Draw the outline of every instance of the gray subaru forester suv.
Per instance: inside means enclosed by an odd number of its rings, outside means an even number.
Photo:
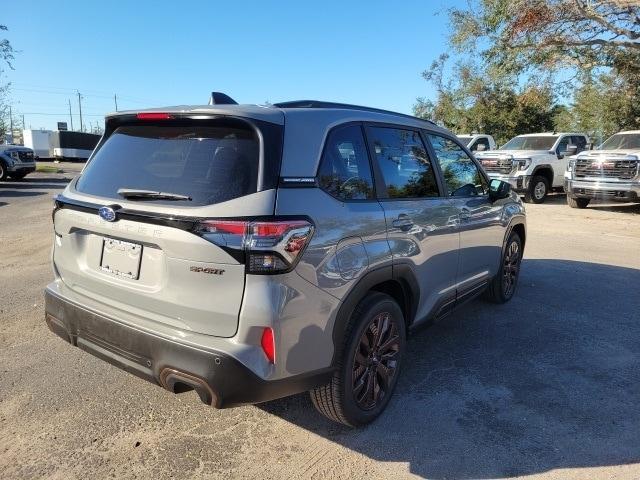
[[[125,370],[176,393],[194,389],[204,403],[220,408],[262,402],[309,390],[317,409],[332,420],[356,427],[374,420],[388,404],[402,367],[408,331],[443,317],[468,300],[481,294],[498,304],[513,297],[526,238],[525,213],[519,198],[505,182],[490,179],[456,136],[428,121],[378,109],[315,101],[297,101],[266,106],[238,105],[229,99],[222,104],[115,113],[106,117],[105,133],[84,169],[55,200],[53,264],[55,279],[46,289],[46,322],[51,330],[70,343]]]

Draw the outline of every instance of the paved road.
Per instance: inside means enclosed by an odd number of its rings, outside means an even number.
[[[529,207],[529,237],[518,296],[508,305],[496,306],[477,301],[438,324],[413,336],[405,368],[391,406],[380,420],[361,431],[344,429],[319,417],[305,394],[263,405],[218,411],[202,406],[193,392],[174,396],[71,347],[50,333],[44,325],[42,290],[51,277],[48,260],[51,240],[51,195],[63,188],[70,174],[36,174],[19,183],[0,183],[0,478],[233,478],[402,478],[411,477],[483,479],[530,475],[542,478],[640,478],[640,206],[599,206],[583,211],[569,209],[560,196],[543,205]]]

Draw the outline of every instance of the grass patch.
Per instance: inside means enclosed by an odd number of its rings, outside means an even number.
[[[36,169],[37,172],[48,173],[64,173],[64,170],[58,167],[47,165],[37,164]]]

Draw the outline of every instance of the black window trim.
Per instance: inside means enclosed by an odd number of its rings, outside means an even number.
[[[447,132],[441,132],[427,129],[423,129],[422,132],[425,140],[426,140],[432,156],[436,159],[436,167],[439,175],[442,181],[446,198],[453,199],[468,199],[489,198],[489,193],[482,195],[450,196],[448,191],[437,155],[433,146],[429,138],[429,135],[439,136],[452,141],[460,147],[470,158],[480,173],[480,175],[484,177],[487,184],[489,187],[491,180],[486,173],[470,150],[459,141],[455,135],[452,135]]]
[[[344,203],[368,203],[377,202],[377,185],[375,172],[373,166],[372,158],[367,139],[365,130],[362,121],[349,121],[332,126],[325,134],[323,143],[319,159],[314,176],[315,180],[315,185],[322,191],[337,201]],[[372,197],[364,199],[348,199],[339,197],[328,191],[323,188],[320,183],[319,174],[325,154],[325,151],[328,147],[328,142],[333,131],[350,126],[356,126],[360,127],[364,142],[367,156],[372,183]]]
[[[384,122],[363,122],[372,165],[376,176],[376,183],[378,194],[376,198],[379,202],[392,201],[405,201],[432,200],[445,198],[444,191],[444,186],[439,169],[436,163],[423,134],[423,129],[402,124],[396,124]],[[381,168],[374,153],[375,149],[370,131],[371,128],[385,128],[407,130],[417,133],[422,142],[432,167],[438,190],[438,196],[412,197],[389,197],[387,191],[387,186],[383,176]]]

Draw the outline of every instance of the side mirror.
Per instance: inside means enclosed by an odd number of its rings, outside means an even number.
[[[476,148],[476,151],[481,152],[486,150],[486,146],[483,144],[478,144]]]
[[[492,179],[489,186],[489,198],[493,201],[506,198],[510,196],[511,190],[511,185],[507,182],[497,179]]]
[[[565,152],[565,156],[572,156],[578,153],[578,146],[576,145],[569,145],[568,144],[567,149]]]

